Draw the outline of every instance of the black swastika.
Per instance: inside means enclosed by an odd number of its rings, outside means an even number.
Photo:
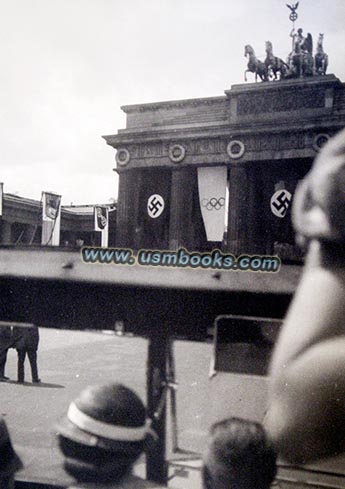
[[[278,195],[272,203],[272,205],[283,218],[286,214],[287,210],[288,210],[291,199],[291,196],[290,196],[284,192],[283,192],[279,195]]]
[[[148,206],[148,208],[152,215],[155,216],[160,210],[160,209],[163,205],[163,203],[155,197],[153,197],[150,202]]]

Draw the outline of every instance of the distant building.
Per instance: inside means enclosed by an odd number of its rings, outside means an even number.
[[[3,199],[3,211],[0,220],[0,245],[41,245],[42,223],[42,202],[40,201],[14,195],[6,192]],[[100,244],[100,233],[94,230],[94,209],[95,205],[88,204],[86,205],[78,205],[62,206],[61,213],[60,246],[65,247],[69,247],[80,246],[81,244],[99,246]],[[116,212],[116,204],[101,204],[109,209],[109,246],[113,246],[115,242]]]

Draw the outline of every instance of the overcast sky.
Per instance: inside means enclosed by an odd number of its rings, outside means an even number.
[[[265,59],[265,40],[273,42],[274,54],[285,59],[291,48],[289,12],[285,0],[0,0],[0,50],[1,64],[0,87],[0,181],[4,182],[4,191],[40,200],[41,190],[54,191],[62,195],[64,204],[104,203],[117,196],[114,151],[100,136],[112,134],[125,127],[125,117],[120,105],[223,95],[233,84],[242,83],[245,67],[244,44],[252,44],[259,58]],[[329,71],[345,82],[345,0],[300,0],[296,26],[313,35],[315,46],[319,32],[324,33],[324,48],[329,56]],[[255,81],[250,73],[248,81]]]

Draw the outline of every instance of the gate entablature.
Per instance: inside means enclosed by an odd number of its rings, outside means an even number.
[[[141,132],[154,128],[158,129],[167,126],[179,126],[187,124],[201,125],[205,123],[226,121],[226,113],[224,113],[224,96],[210,97],[160,102],[121,106],[121,109],[127,114],[126,129],[137,130]]]
[[[280,80],[279,84],[244,84],[232,86],[231,90],[226,91],[226,97],[220,97],[128,106],[122,107],[127,115],[127,127],[114,135],[104,137],[108,144],[117,149],[116,159],[118,172],[137,168],[164,167],[172,170],[189,165],[193,166],[227,164],[244,162],[298,158],[313,158],[318,148],[318,139],[321,134],[332,135],[344,125],[345,117],[345,87],[333,74],[305,79]]]
[[[286,160],[300,158],[313,158],[327,139],[337,132],[340,127],[337,123],[333,128],[328,125],[321,125],[317,128],[308,127],[304,128],[295,127],[285,131],[268,130],[246,131],[233,130],[228,136],[190,140],[182,138],[173,143],[146,143],[130,144],[125,147],[120,146],[117,155],[117,172],[122,173],[128,170],[155,168],[164,168],[172,170],[177,170],[189,166],[195,167],[204,166],[224,165],[228,166],[260,161]]]

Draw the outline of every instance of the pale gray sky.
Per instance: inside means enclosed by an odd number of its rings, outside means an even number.
[[[285,59],[291,47],[289,12],[286,3],[297,3],[288,0],[32,0],[0,0],[0,53],[1,65],[0,88],[0,181],[4,182],[4,192],[17,192],[22,196],[39,199],[42,190],[52,190],[62,195],[64,204],[107,202],[117,194],[113,151],[100,136],[112,134],[125,127],[125,118],[120,105],[222,95],[233,84],[242,83],[247,62],[244,56],[244,44],[252,44],[259,58],[265,59],[265,40],[273,42],[274,54]],[[345,82],[345,0],[300,0],[296,26],[313,35],[315,45],[319,32],[324,32],[324,48],[329,56],[329,71]]]

